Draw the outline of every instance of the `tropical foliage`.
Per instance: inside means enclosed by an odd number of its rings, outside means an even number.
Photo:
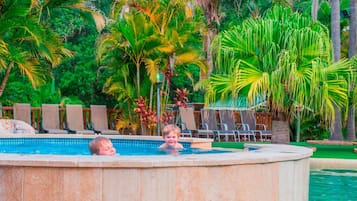
[[[161,94],[163,102],[162,110],[170,100],[170,93],[171,79],[174,75],[175,68],[186,68],[190,64],[202,69],[206,68],[205,62],[200,53],[201,44],[202,20],[199,14],[200,10],[187,7],[187,1],[139,1],[132,3],[123,1],[122,3],[118,2],[114,4],[111,18],[113,21],[109,24],[107,33],[100,37],[98,44],[98,59],[102,67],[110,69],[112,74],[107,81],[104,89],[106,93],[114,95],[119,103],[126,102],[119,106],[129,111],[127,120],[132,123],[134,118],[131,114],[136,100],[141,96],[148,101],[148,108],[153,110],[154,96],[154,86],[157,81],[156,77],[159,72],[165,75],[165,80],[161,86]],[[186,71],[186,75],[191,78],[190,72]]]
[[[327,28],[318,22],[312,22],[310,18],[292,12],[290,8],[285,8],[276,6],[266,12],[263,17],[249,19],[227,31],[223,31],[214,41],[213,47],[217,69],[215,73],[204,83],[200,85],[207,87],[206,102],[210,102],[231,97],[236,98],[243,96],[252,104],[261,97],[265,97],[267,110],[273,113],[275,118],[282,114],[289,119],[293,119],[298,110],[304,114],[313,113],[320,114],[324,120],[329,121],[334,113],[333,103],[346,109],[349,76],[351,72],[350,64],[346,59],[336,63],[332,63],[331,44]]]
[[[24,0],[22,1],[2,1],[0,7],[0,69],[2,71],[3,75],[0,87],[0,97],[3,92],[10,74],[13,68],[18,68],[20,73],[26,75],[28,79],[35,88],[50,78],[49,69],[59,64],[63,58],[71,55],[70,51],[64,48],[62,42],[52,30],[46,26],[38,22],[39,13],[33,11],[36,5],[30,0]]]
[[[15,102],[30,102],[32,106],[39,106],[43,103],[58,103],[105,104],[128,111],[121,126],[125,127],[130,123],[138,121],[133,110],[141,95],[148,111],[155,111],[156,74],[160,72],[165,74],[164,84],[160,85],[163,104],[179,101],[177,92],[187,88],[190,93],[185,93],[185,102],[203,102],[202,92],[207,91],[207,103],[221,98],[247,96],[253,104],[256,97],[266,97],[268,111],[283,112],[293,120],[302,111],[302,121],[327,127],[328,124],[320,123],[319,119],[328,119],[332,114],[331,105],[335,103],[342,107],[342,122],[348,117],[348,139],[354,139],[355,127],[351,122],[355,122],[354,108],[356,100],[356,90],[351,81],[350,88],[346,88],[349,80],[356,79],[355,75],[351,78],[347,72],[349,63],[345,60],[333,65],[329,39],[331,12],[330,1],[319,0],[317,22],[312,23],[310,17],[312,4],[310,0],[293,1],[235,0],[208,1],[204,0],[157,1],[101,0],[90,1],[82,0],[14,0],[2,0],[0,4],[0,102],[4,105],[11,105]],[[355,44],[348,48],[349,39],[354,19],[352,1],[344,0],[340,2],[341,58],[353,57]],[[212,67],[210,52],[205,51],[210,47],[212,37],[221,32],[213,43],[214,71],[209,79],[201,82],[201,90],[193,92],[192,85],[205,74],[212,71],[206,69],[206,61]],[[276,11],[268,10],[274,5],[286,6],[302,14],[293,14],[291,10]],[[164,121],[171,118],[164,113],[162,117]],[[315,98],[324,97],[319,103]],[[356,61],[352,58],[354,69]],[[347,90],[349,99],[345,99]]]
[[[1,99],[2,104],[11,106],[13,102],[29,102],[34,106],[38,106],[42,103],[59,103],[63,97],[62,96],[72,97],[82,93],[68,93],[65,89],[63,95],[59,89],[64,87],[59,82],[64,80],[63,73],[68,70],[62,68],[62,66],[73,66],[73,59],[80,58],[82,52],[75,48],[81,46],[91,47],[86,44],[77,41],[75,42],[80,44],[74,46],[69,43],[74,36],[78,40],[77,33],[85,31],[85,23],[82,19],[93,22],[94,26],[100,27],[101,21],[100,15],[92,10],[93,6],[89,4],[85,4],[86,0],[65,0],[57,1],[53,0],[43,1],[2,1],[0,18],[1,22],[0,26],[1,32],[0,40],[7,46],[1,46],[7,51],[1,51],[2,83],[0,90],[3,95]],[[90,45],[93,47],[91,53],[85,52],[88,55],[92,55],[92,66],[96,66],[94,54],[94,45]],[[85,94],[81,99],[86,100],[86,97],[92,97],[96,91],[91,91],[91,96]],[[95,68],[89,76],[96,77],[96,69]],[[75,82],[80,84],[79,80],[87,81],[77,77]],[[85,88],[91,88],[93,87],[80,88],[80,92],[86,92]],[[78,73],[88,72],[87,68]],[[96,34],[91,34],[94,39],[96,38]],[[70,18],[66,18],[69,14],[73,14]],[[27,83],[32,83],[32,88]],[[68,82],[73,79],[65,79]],[[78,24],[81,28],[76,29]],[[74,72],[69,72],[72,76]],[[72,58],[75,53],[76,57]],[[81,40],[85,42],[89,40]]]

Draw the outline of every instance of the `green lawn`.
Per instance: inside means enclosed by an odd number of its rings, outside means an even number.
[[[317,151],[313,154],[312,158],[328,158],[349,159],[356,159],[357,161],[357,153],[354,153],[354,148],[357,148],[357,145],[352,146],[342,145],[327,145],[313,144],[309,144],[305,142],[295,143],[296,142],[290,144],[293,144],[291,145],[303,146],[312,147],[316,147]],[[243,149],[245,143],[241,142],[213,142],[212,146],[215,147],[226,148],[230,148]]]

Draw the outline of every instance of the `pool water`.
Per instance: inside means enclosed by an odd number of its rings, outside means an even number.
[[[0,153],[15,154],[44,154],[67,155],[90,155],[90,152],[88,148],[88,145],[91,140],[90,138],[0,138]],[[119,139],[111,139],[113,145],[116,149],[118,154],[123,155],[164,155],[167,153],[158,151],[158,147],[163,143],[163,141],[155,140],[141,140]],[[182,142],[184,149],[179,154],[202,154],[219,153],[228,152],[230,151],[216,150],[205,150],[194,148],[190,148],[190,143],[186,142]]]
[[[357,170],[339,170],[324,169],[320,170],[310,170],[310,182],[309,197],[309,201],[357,201]]]

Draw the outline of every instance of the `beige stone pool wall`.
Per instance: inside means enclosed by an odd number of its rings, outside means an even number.
[[[310,149],[286,145],[261,144],[258,150],[219,154],[186,155],[170,156],[72,156],[38,155],[0,154],[0,200],[9,201],[308,201],[309,173],[309,156],[313,153]]]
[[[342,169],[357,170],[357,158],[355,159],[344,159],[326,158],[311,158],[310,161],[310,168],[313,169]]]

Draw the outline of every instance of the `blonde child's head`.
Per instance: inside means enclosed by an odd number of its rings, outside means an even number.
[[[89,149],[92,155],[115,155],[116,153],[116,151],[110,139],[107,138],[102,136],[99,136],[92,140],[89,144]]]
[[[181,134],[181,131],[179,127],[173,124],[169,124],[165,126],[164,125],[163,132],[163,137],[164,137],[171,133],[175,133],[177,136],[177,138],[179,138]]]
[[[170,125],[166,125],[163,129],[163,138],[165,142],[161,145],[160,145],[159,149],[168,151],[168,153],[173,154],[179,153],[178,152],[178,150],[183,149],[183,145],[178,142],[178,141],[180,137],[181,131],[179,127],[173,124],[168,124]]]

